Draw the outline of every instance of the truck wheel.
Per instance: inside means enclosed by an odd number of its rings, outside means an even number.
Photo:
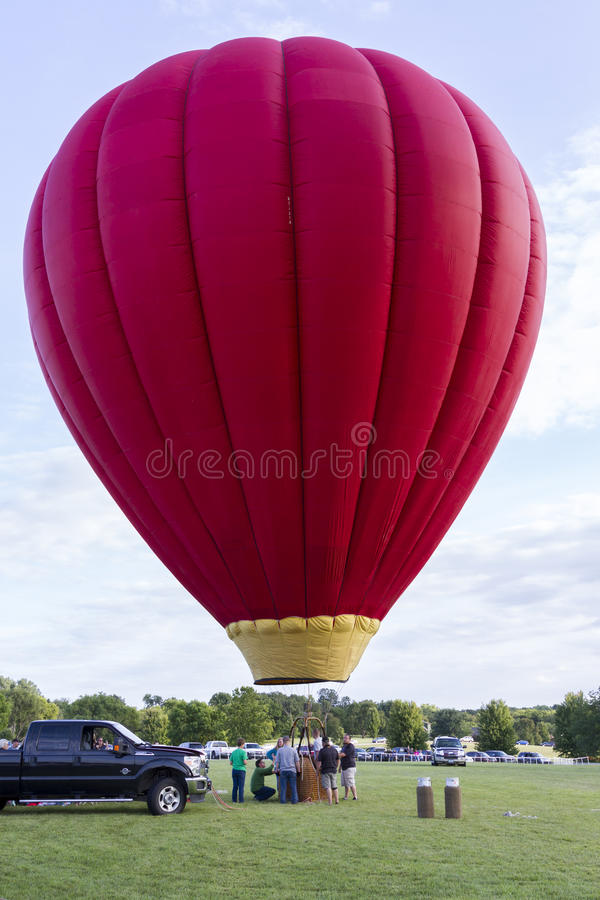
[[[2,810],[8,801],[7,799],[1,798],[0,799],[0,810]]]
[[[149,810],[153,815],[164,815],[184,812],[186,806],[187,792],[182,783],[177,777],[167,777],[158,780],[153,784],[148,793],[147,802]]]

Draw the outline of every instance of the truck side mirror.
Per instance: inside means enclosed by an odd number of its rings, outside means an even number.
[[[123,741],[119,743],[115,743],[113,749],[119,756],[131,754],[131,750],[130,746],[127,742]]]

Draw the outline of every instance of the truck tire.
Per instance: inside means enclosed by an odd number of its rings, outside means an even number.
[[[8,801],[7,799],[1,798],[0,799],[0,810],[2,810]]]
[[[148,792],[147,798],[147,802],[150,813],[154,815],[163,815],[180,813],[185,810],[187,797],[187,790],[184,782],[176,776],[168,776],[155,781]]]

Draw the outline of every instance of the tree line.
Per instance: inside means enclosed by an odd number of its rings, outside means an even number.
[[[323,721],[328,735],[338,743],[346,731],[356,737],[376,738],[385,734],[387,745],[423,749],[436,735],[476,736],[480,748],[513,750],[517,739],[538,745],[553,737],[557,751],[566,756],[600,756],[600,689],[586,697],[581,693],[567,694],[563,702],[552,707],[510,708],[501,700],[493,700],[479,709],[454,709],[402,700],[354,701],[330,688],[322,688],[310,700],[313,714]],[[217,691],[208,702],[196,700],[188,701],[151,694],[144,695],[142,709],[132,706],[116,695],[101,692],[82,696],[73,701],[65,698],[50,700],[44,697],[34,683],[26,679],[15,681],[0,675],[0,737],[23,737],[30,721],[37,719],[75,718],[97,718],[120,722],[145,740],[176,745],[185,741],[219,739],[234,743],[239,736],[261,743],[288,732],[295,718],[303,714],[307,701],[305,694],[287,694],[281,691],[259,692],[248,686],[238,687],[230,693]]]

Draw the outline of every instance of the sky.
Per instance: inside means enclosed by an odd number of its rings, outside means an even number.
[[[71,126],[98,97],[163,57],[238,37],[317,35],[400,55],[468,94],[493,119],[528,172],[540,201],[547,231],[549,262],[545,315],[534,360],[512,420],[482,478],[438,550],[390,612],[346,685],[331,685],[354,699],[405,699],[444,707],[475,708],[497,697],[514,706],[559,703],[567,692],[599,687],[600,603],[600,302],[600,64],[597,49],[600,7],[585,0],[506,0],[502,3],[317,0],[224,0],[26,1],[3,8],[1,189],[0,244],[1,348],[0,407],[0,675],[33,680],[50,699],[106,691],[140,707],[144,693],[208,700],[214,692],[253,683],[246,661],[221,629],[153,555],[104,490],[74,444],[47,391],[33,351],[22,283],[22,243],[28,211],[40,178]]]

